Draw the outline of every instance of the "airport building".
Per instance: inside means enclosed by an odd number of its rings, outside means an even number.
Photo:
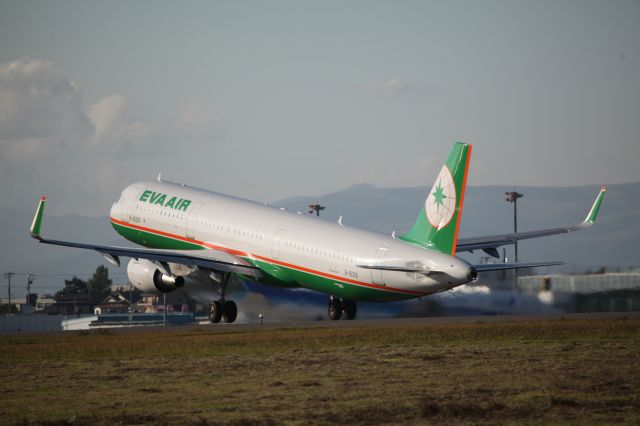
[[[566,312],[595,312],[618,311],[640,311],[640,267],[632,267],[630,268],[602,268],[594,273],[578,275],[554,275],[524,276],[518,278],[517,285],[519,290],[528,293],[536,293],[544,297]]]

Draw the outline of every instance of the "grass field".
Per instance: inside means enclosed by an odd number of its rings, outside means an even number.
[[[520,322],[425,325],[388,323],[380,326],[284,329],[271,328],[242,330],[231,327],[199,327],[161,330],[68,332],[44,335],[0,335],[0,424],[239,424],[471,424],[484,423],[539,424],[640,424],[640,321],[639,317],[601,320],[563,320]]]

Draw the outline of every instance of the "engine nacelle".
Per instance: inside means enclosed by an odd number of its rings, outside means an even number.
[[[148,260],[144,259],[131,259],[128,264],[127,269],[128,278],[134,287],[146,293],[169,293],[184,285],[184,277],[180,276],[173,276],[167,275],[160,271],[156,265]]]

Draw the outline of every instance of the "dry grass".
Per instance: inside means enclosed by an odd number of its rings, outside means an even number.
[[[207,327],[165,331],[116,333],[95,331],[45,335],[0,336],[0,366],[1,424],[38,424],[43,425],[90,424],[325,424],[338,422],[346,424],[461,424],[494,423],[531,424],[640,423],[640,318],[610,320],[568,320],[532,322],[437,325],[389,325],[377,327],[236,330],[232,327]]]

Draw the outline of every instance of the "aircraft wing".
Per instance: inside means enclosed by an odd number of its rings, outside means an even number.
[[[30,235],[41,243],[77,248],[94,250],[100,253],[110,262],[118,266],[120,265],[119,257],[128,257],[138,259],[146,259],[155,263],[162,269],[166,269],[166,263],[175,263],[190,266],[195,266],[221,272],[230,272],[257,277],[262,276],[259,268],[251,264],[240,257],[222,250],[205,249],[201,250],[172,250],[137,248],[99,245],[46,239],[40,235],[45,199],[44,195],[40,201],[30,229]]]
[[[498,258],[500,257],[497,248],[504,245],[514,244],[518,240],[528,239],[577,231],[590,227],[595,223],[602,201],[607,188],[603,186],[597,196],[586,217],[581,223],[571,226],[531,231],[472,238],[462,238],[458,240],[456,252],[471,252],[478,249],[481,249],[491,256]]]

